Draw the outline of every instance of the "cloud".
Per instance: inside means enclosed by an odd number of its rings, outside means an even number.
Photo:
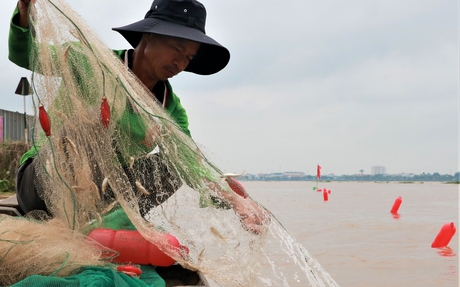
[[[389,173],[406,172],[454,173],[458,168],[458,3],[450,1],[340,1],[334,0],[318,1],[288,0],[284,2],[269,0],[263,2],[250,0],[220,1],[203,0],[208,12],[206,32],[231,51],[231,60],[227,67],[216,75],[204,76],[182,73],[170,81],[189,115],[192,135],[225,171],[270,172],[291,170],[314,173],[315,164],[321,164],[327,172],[338,174],[358,173],[361,168],[369,172],[372,165],[385,165]],[[141,19],[150,6],[150,2],[134,0],[128,4],[122,1],[68,1],[111,48],[128,48],[126,41],[110,28],[128,24]],[[1,74],[2,109],[22,108],[22,100],[11,94],[24,72],[6,60],[6,40],[0,43],[0,62],[5,69]],[[2,24],[5,29],[0,30],[0,37],[5,39],[10,11],[2,13]]]

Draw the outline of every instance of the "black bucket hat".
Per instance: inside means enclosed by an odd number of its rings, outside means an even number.
[[[153,33],[181,38],[201,43],[200,47],[197,54],[189,64],[185,70],[194,73],[204,75],[208,75],[216,73],[224,68],[230,60],[230,54],[228,50],[213,39],[205,34],[205,29],[206,11],[204,5],[195,0],[154,0],[149,11],[146,14],[144,19],[126,26],[115,28],[112,29],[118,32],[135,48],[139,43],[142,37],[143,33]]]

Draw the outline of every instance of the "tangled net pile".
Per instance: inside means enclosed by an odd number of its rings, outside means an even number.
[[[33,99],[37,114],[46,110],[51,124],[50,134],[46,136],[36,119],[33,144],[39,152],[36,157],[36,187],[49,209],[49,213],[34,212],[23,218],[0,216],[0,284],[12,284],[33,274],[62,277],[77,273],[84,266],[104,266],[114,268],[110,263],[115,254],[85,237],[93,229],[102,226],[113,226],[119,219],[114,211],[122,211],[144,238],[153,243],[183,266],[193,270],[198,270],[221,286],[338,286],[309,253],[290,236],[273,216],[264,222],[261,231],[257,234],[244,228],[238,215],[223,195],[233,192],[222,178],[222,172],[206,159],[197,146],[154,99],[152,95],[107,47],[95,35],[69,6],[62,0],[36,1],[30,8],[32,46],[31,60]],[[172,234],[189,250],[187,256],[165,244],[162,234],[166,232]],[[107,107],[101,108],[101,102],[108,103],[110,118]],[[135,114],[135,122],[126,113]],[[117,222],[117,228],[123,228],[123,223]]]

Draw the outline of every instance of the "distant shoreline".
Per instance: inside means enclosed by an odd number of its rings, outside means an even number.
[[[319,181],[324,182],[334,181],[335,182],[339,181],[385,182],[399,182],[403,183],[422,182],[442,182],[456,184],[460,184],[460,171],[452,175],[436,173],[430,174],[431,173],[413,174],[371,174],[373,175],[365,174],[342,175],[326,174],[320,176]],[[261,174],[246,174],[238,177],[238,180],[247,181],[314,181],[314,182],[318,181],[317,175],[307,175],[301,172],[279,172],[281,173]]]
[[[345,182],[364,183],[371,183],[369,182],[378,183],[390,183],[411,184],[421,184],[435,182],[446,184],[460,184],[460,181],[433,181],[435,180],[427,181],[411,181],[389,180],[384,180],[380,181],[376,180],[326,180],[322,181],[318,181],[318,183],[326,183],[333,182],[335,183],[340,182],[347,183]],[[287,181],[296,182],[311,182],[316,183],[316,180],[309,180],[287,179],[254,179],[247,180],[249,179],[238,178],[238,181],[245,182],[249,181],[260,182],[283,182]]]

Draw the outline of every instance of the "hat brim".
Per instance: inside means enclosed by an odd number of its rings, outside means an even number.
[[[147,18],[129,25],[112,29],[120,33],[131,45],[134,49],[138,45],[142,37],[143,33],[153,33],[181,38],[201,43],[200,47],[197,54],[189,64],[185,70],[191,72],[202,75],[208,75],[216,73],[223,69],[228,63],[230,58],[230,54],[228,50],[216,41],[199,30],[194,28],[181,25],[155,18]]]

